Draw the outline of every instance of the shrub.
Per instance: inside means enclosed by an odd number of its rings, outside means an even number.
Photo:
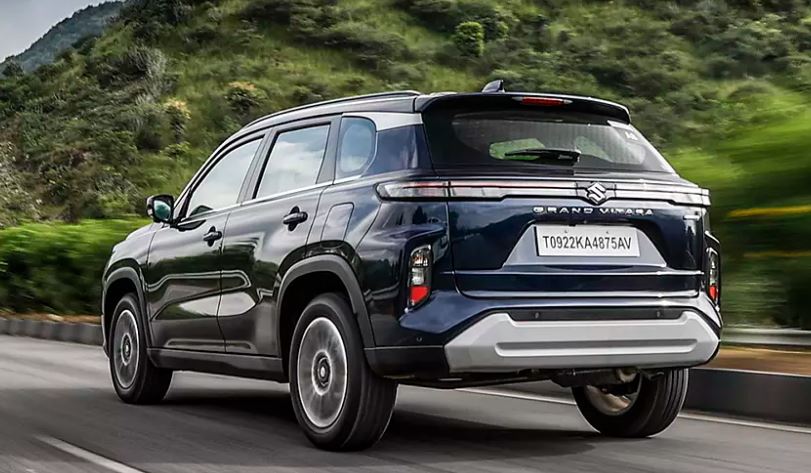
[[[145,223],[139,219],[124,220],[88,220],[75,224],[48,223],[28,224],[17,227],[0,230],[0,305],[3,309],[17,312],[38,311],[84,314],[95,314],[99,312],[101,291],[101,279],[106,261],[114,245],[125,238],[127,234]]]
[[[168,118],[170,126],[174,134],[175,142],[176,144],[181,142],[184,136],[187,124],[191,118],[191,114],[186,103],[184,101],[176,99],[171,99],[164,103],[164,110]]]
[[[484,29],[482,25],[477,22],[470,21],[461,23],[457,26],[452,39],[455,45],[464,56],[473,57],[480,57],[484,51]]]
[[[241,114],[245,114],[262,104],[267,98],[266,93],[250,82],[236,81],[227,84],[226,92],[224,97],[234,111]]]
[[[404,39],[395,33],[391,33],[380,29],[371,27],[363,23],[353,22],[343,22],[330,28],[319,35],[324,44],[338,48],[353,51],[360,62],[376,66],[398,59],[410,56],[410,50]]]
[[[401,5],[430,26],[441,31],[453,32],[459,23],[474,21],[480,23],[484,29],[484,39],[488,41],[506,38],[511,26],[516,20],[513,16],[504,12],[500,7],[489,0],[400,0]]]
[[[13,164],[15,149],[11,143],[0,141],[0,227],[15,224],[22,220],[33,218],[37,216],[35,201],[27,191],[22,177]]]
[[[19,63],[14,60],[10,60],[6,62],[6,65],[3,71],[3,76],[8,78],[12,78],[21,76],[25,73]]]

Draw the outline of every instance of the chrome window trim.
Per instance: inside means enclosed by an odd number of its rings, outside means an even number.
[[[423,125],[422,114],[416,113],[392,112],[349,112],[342,115],[343,117],[350,118],[364,118],[373,122],[378,132],[406,126]]]
[[[240,207],[256,203],[261,203],[266,201],[273,200],[290,195],[329,186],[333,184],[333,181],[328,181],[321,183],[294,189],[274,194],[246,200],[236,206],[236,207]]]

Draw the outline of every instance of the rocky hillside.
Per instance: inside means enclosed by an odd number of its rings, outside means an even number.
[[[18,55],[6,59],[12,61],[21,67],[23,71],[30,72],[42,65],[52,63],[60,53],[70,48],[78,42],[101,35],[109,24],[116,16],[123,5],[123,1],[113,1],[95,6],[90,6],[78,11],[73,15],[57,24],[28,49]],[[1,71],[8,64],[4,61],[0,66]]]

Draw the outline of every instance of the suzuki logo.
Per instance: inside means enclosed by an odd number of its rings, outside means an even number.
[[[586,196],[592,203],[598,205],[604,202],[607,198],[607,190],[602,184],[598,183],[594,183],[585,190],[587,191]]]

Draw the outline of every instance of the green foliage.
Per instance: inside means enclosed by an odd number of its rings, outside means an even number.
[[[460,23],[456,28],[452,40],[462,55],[470,57],[480,57],[484,51],[484,28],[480,23],[472,21]]]
[[[726,122],[722,140],[704,142],[700,148],[691,147],[675,154],[674,162],[685,177],[702,183],[712,189],[714,206],[714,227],[724,243],[725,265],[731,277],[725,283],[731,289],[724,295],[730,302],[724,307],[728,318],[745,322],[761,319],[770,319],[780,324],[811,328],[811,314],[805,297],[811,274],[811,187],[811,162],[808,158],[808,151],[811,147],[811,114],[807,98],[794,94],[756,95],[737,93],[740,104],[737,123]]]
[[[19,63],[15,60],[11,59],[11,60],[6,61],[3,65],[2,75],[8,78],[13,78],[18,77],[24,74],[23,70]]]
[[[497,2],[482,0],[400,0],[399,4],[431,26],[442,31],[451,32],[455,31],[459,24],[467,22],[476,22],[482,25],[484,29],[484,36],[487,41],[505,38],[510,30],[510,25],[516,21],[515,17],[500,7]]]
[[[253,83],[236,81],[228,84],[226,91],[225,98],[235,112],[241,114],[245,114],[262,104],[267,98],[265,92],[258,88]]]
[[[174,134],[175,144],[180,143],[185,134],[187,125],[191,118],[191,114],[186,103],[183,100],[171,99],[163,104],[165,113],[168,117],[170,126]]]
[[[0,230],[0,308],[13,311],[39,311],[63,313],[92,314],[99,312],[101,291],[100,282],[105,263],[114,245],[135,229],[146,222],[139,220],[116,220],[96,221],[90,220],[75,224],[28,224],[17,227]]]
[[[179,191],[213,148],[248,120],[295,105],[359,93],[399,89],[473,91],[494,78],[506,79],[507,90],[554,91],[599,96],[629,105],[636,124],[687,177],[713,190],[714,227],[725,247],[725,313],[728,320],[808,325],[809,315],[800,298],[809,281],[811,218],[805,214],[764,217],[730,217],[735,210],[811,204],[807,150],[811,149],[808,106],[811,101],[811,7],[806,0],[622,0],[618,1],[508,0],[132,0],[102,36],[71,41],[33,74],[0,77],[0,225],[13,225],[32,220],[114,218],[141,212],[144,195]],[[65,31],[57,29],[45,36],[60,41]],[[29,308],[39,304],[33,295],[27,297]]]

